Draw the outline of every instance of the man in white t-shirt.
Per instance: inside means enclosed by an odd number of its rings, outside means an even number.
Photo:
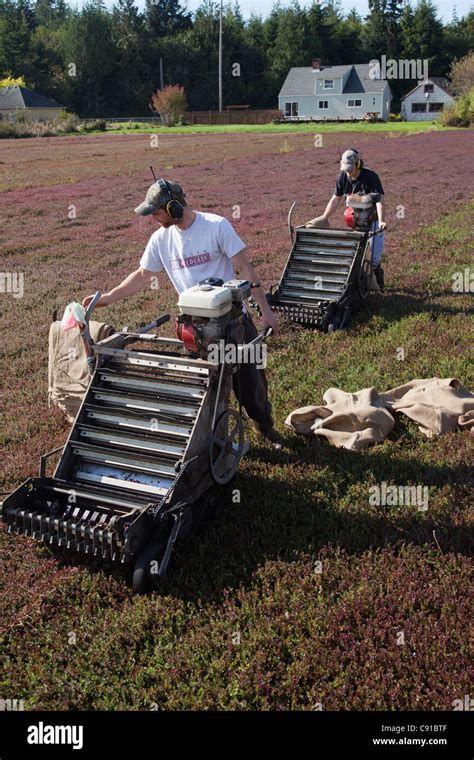
[[[141,258],[139,268],[128,276],[121,284],[101,296],[95,307],[103,307],[128,297],[144,289],[158,272],[165,271],[178,293],[197,284],[206,278],[214,277],[225,281],[240,277],[258,285],[259,279],[245,252],[245,243],[241,240],[228,220],[215,214],[194,211],[187,205],[185,193],[179,185],[165,180],[160,180],[149,188],[144,202],[134,210],[139,215],[152,215],[160,226],[152,235]],[[242,364],[240,370],[240,384],[234,383],[234,391],[253,422],[255,430],[274,445],[280,448],[282,440],[274,428],[265,372],[252,364]],[[251,294],[261,309],[263,328],[271,327],[274,333],[278,334],[278,323],[274,313],[270,309],[262,287],[254,287]],[[255,338],[257,331],[250,317],[247,313],[243,319],[246,343]],[[86,308],[93,296],[88,296],[82,302]]]

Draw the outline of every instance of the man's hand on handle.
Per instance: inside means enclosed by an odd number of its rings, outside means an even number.
[[[105,307],[109,305],[109,300],[107,294],[103,294],[100,298],[96,303],[94,308],[100,308]],[[87,309],[90,303],[93,300],[95,293],[84,298],[82,302],[82,306]]]
[[[275,314],[270,310],[267,313],[267,310],[263,316],[262,314],[262,325],[264,331],[268,327],[272,327],[272,334],[276,336],[279,334],[279,325],[278,320]]]

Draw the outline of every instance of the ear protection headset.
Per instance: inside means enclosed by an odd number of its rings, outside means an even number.
[[[164,179],[160,179],[159,182],[160,192],[164,195],[163,206],[170,217],[174,220],[178,220],[182,218],[184,213],[184,207],[173,195],[169,182]]]
[[[354,152],[357,156],[358,157],[356,165],[356,168],[359,170],[363,168],[364,167],[364,163],[362,159],[358,150],[354,148],[349,149]]]

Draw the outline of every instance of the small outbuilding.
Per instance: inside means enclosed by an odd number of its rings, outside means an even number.
[[[401,116],[408,121],[428,121],[437,119],[446,105],[452,103],[454,99],[449,90],[449,84],[447,80],[441,77],[432,77],[419,82],[418,85],[401,98]]]
[[[56,120],[65,108],[63,105],[51,99],[30,90],[20,85],[12,85],[7,87],[0,89],[0,120],[12,122],[16,122],[19,114],[24,114],[27,120],[32,121],[45,121],[52,122]]]

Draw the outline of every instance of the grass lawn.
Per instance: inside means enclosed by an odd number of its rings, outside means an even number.
[[[129,122],[110,123],[107,129],[107,133],[133,133],[180,134],[252,133],[258,134],[275,133],[289,134],[294,133],[337,133],[341,132],[374,133],[384,132],[415,133],[430,131],[442,131],[453,128],[430,122],[395,122],[373,123],[356,122],[352,123],[336,123],[326,124],[322,122],[254,125],[192,125],[180,127],[163,127],[156,125],[147,126],[138,122],[132,122],[129,128]],[[97,134],[97,131],[93,131],[88,134]]]

